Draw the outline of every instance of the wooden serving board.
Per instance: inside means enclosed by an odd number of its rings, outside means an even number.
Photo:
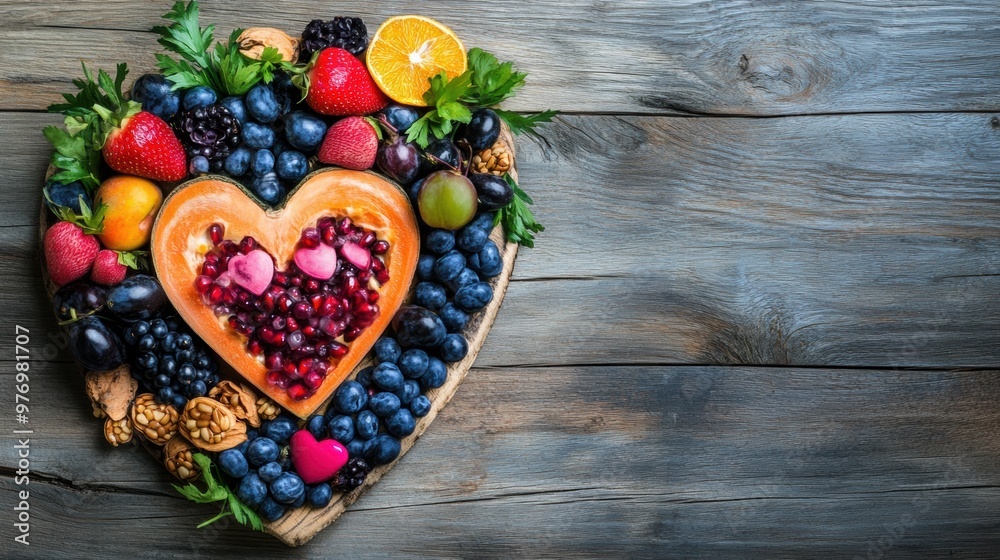
[[[502,224],[492,230],[490,237],[499,247],[504,268],[499,275],[489,280],[495,296],[487,307],[472,315],[463,333],[469,344],[468,354],[463,360],[449,365],[447,380],[443,386],[425,392],[431,402],[431,411],[418,421],[412,434],[402,439],[400,454],[393,462],[373,469],[366,477],[364,485],[350,492],[337,494],[326,508],[314,508],[307,505],[288,512],[276,522],[265,522],[265,530],[292,548],[304,544],[333,522],[393,468],[422,435],[454,395],[466,376],[479,353],[502,305],[513,271],[518,249],[518,244],[505,242]],[[515,144],[510,132],[504,123],[500,136],[507,142],[511,156],[511,175],[517,181]],[[43,202],[41,206],[39,238],[41,247],[45,231],[56,221]],[[162,448],[146,441],[138,434],[137,439],[157,461],[162,462]],[[57,288],[50,280],[43,252],[41,259],[43,279],[51,298]],[[360,370],[373,364],[373,357],[370,353],[347,379],[354,379]],[[231,372],[223,376],[239,381],[243,379]],[[316,412],[321,415],[328,405],[328,401]],[[46,174],[46,181],[53,172],[51,166]],[[412,299],[412,285],[408,299]],[[224,361],[217,357],[222,366]],[[103,428],[95,425],[95,429]]]

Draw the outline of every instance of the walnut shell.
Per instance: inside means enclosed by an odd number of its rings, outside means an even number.
[[[238,418],[244,420],[252,427],[259,427],[261,422],[256,403],[255,393],[248,385],[238,384],[228,380],[223,380],[210,390],[208,396],[229,407]]]
[[[151,442],[158,445],[164,445],[177,433],[179,415],[177,409],[171,405],[156,403],[153,394],[148,393],[137,396],[131,411],[132,426]]]
[[[190,442],[183,438],[173,438],[166,445],[164,451],[164,464],[170,473],[181,480],[188,481],[196,479],[200,476],[200,467],[193,461],[193,455],[196,449]]]
[[[121,444],[127,443],[132,440],[133,434],[133,429],[131,419],[127,417],[116,421],[109,417],[105,420],[104,430],[104,434],[107,441],[116,447]]]
[[[298,58],[299,40],[278,29],[266,27],[252,27],[244,30],[237,40],[241,53],[250,58],[259,60],[263,51],[267,47],[273,47],[277,49],[284,61],[295,62]]]
[[[189,400],[179,421],[181,434],[198,448],[208,451],[217,452],[232,448],[246,441],[247,424],[238,419],[229,407],[213,399],[206,397],[199,397]]]
[[[138,382],[131,376],[129,367],[125,364],[113,370],[101,372],[87,372],[85,378],[86,392],[95,408],[98,408],[114,421],[119,421],[126,417],[138,388]]]

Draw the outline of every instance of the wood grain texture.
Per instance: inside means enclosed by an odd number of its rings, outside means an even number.
[[[127,534],[130,538],[81,539],[73,548],[85,557],[130,558],[143,545],[143,557],[208,556],[223,558],[265,554],[275,557],[525,557],[864,558],[872,543],[886,542],[887,558],[917,556],[989,558],[1000,544],[996,458],[1000,450],[1000,372],[912,372],[901,376],[874,371],[781,368],[673,367],[475,368],[420,443],[334,525],[294,552],[276,545],[272,538],[232,525],[220,531],[193,532],[193,525],[213,514],[211,506],[190,506],[167,488],[167,475],[140,449],[108,449],[93,429],[99,422],[87,416],[80,378],[48,363],[40,365],[34,390],[42,396],[33,417],[45,429],[34,449],[32,558],[54,557],[66,543],[64,535]],[[0,479],[0,494],[9,504],[12,490],[9,475]],[[11,446],[1,446],[0,462],[11,465]],[[9,408],[0,408],[0,422],[11,423]],[[0,548],[20,558],[5,540]],[[9,369],[0,378],[9,383]]]
[[[519,365],[674,363],[769,364],[898,367],[989,367],[1000,363],[1000,189],[1000,127],[989,114],[839,116],[755,119],[566,116],[547,129],[543,140],[521,139],[518,163],[537,202],[538,218],[548,226],[541,244],[521,257],[507,306],[496,325],[498,345],[487,347],[478,359],[482,366]],[[44,169],[45,153],[0,154],[0,165],[11,169],[17,184],[34,186],[3,191],[0,212],[0,268],[10,279],[11,290],[0,293],[0,304],[20,316],[34,314],[44,303],[33,291],[34,280],[15,274],[26,267],[33,271],[33,217],[22,210],[38,205],[38,187],[23,170]],[[20,137],[40,138],[39,128],[52,119],[47,115],[0,113],[0,128]]]
[[[509,106],[519,110],[559,109],[563,111],[700,113],[754,115],[894,111],[997,110],[1000,75],[994,70],[1000,51],[996,35],[1000,14],[992,0],[942,1],[837,2],[785,0],[764,3],[747,0],[655,0],[562,2],[558,0],[508,1],[490,3],[487,18],[466,18],[467,2],[369,2],[351,0],[320,10],[312,0],[285,1],[277,11],[273,2],[250,0],[241,2],[202,1],[203,21],[219,23],[219,36],[227,35],[232,27],[271,25],[296,33],[313,17],[347,14],[362,16],[373,27],[391,15],[416,12],[443,20],[468,41],[513,61],[530,74],[530,85]],[[79,75],[79,60],[107,68],[124,59],[137,74],[151,70],[159,47],[149,29],[160,23],[171,2],[53,0],[42,9],[34,2],[3,0],[0,5],[0,103],[2,109],[42,109],[70,87],[70,78]]]

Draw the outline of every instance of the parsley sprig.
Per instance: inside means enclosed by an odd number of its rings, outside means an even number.
[[[514,198],[509,204],[498,211],[494,219],[494,226],[499,223],[503,224],[508,240],[530,248],[534,247],[534,234],[544,231],[544,226],[536,221],[528,206],[535,202],[519,186],[509,173],[504,175],[504,178],[514,191]]]
[[[472,72],[468,71],[449,81],[444,71],[430,79],[430,88],[423,96],[425,101],[433,108],[410,126],[407,132],[407,141],[414,142],[422,148],[426,148],[432,139],[449,137],[455,127],[455,123],[468,123],[471,119],[471,110],[459,100],[468,92],[471,86]]]
[[[91,122],[72,133],[67,129],[54,126],[47,126],[43,131],[44,135],[55,148],[49,161],[57,171],[50,179],[55,182],[66,184],[76,181],[80,181],[88,193],[93,194],[100,185],[100,151],[94,147],[95,133],[99,128]],[[71,127],[77,121],[71,117],[67,117],[67,127]]]
[[[201,468],[202,478],[207,487],[204,491],[192,483],[182,487],[173,485],[176,490],[187,499],[197,503],[211,503],[222,502],[222,508],[219,514],[199,524],[197,528],[202,528],[231,514],[239,523],[249,526],[258,531],[263,531],[263,523],[256,512],[242,503],[228,487],[217,480],[217,475],[214,471],[216,467],[209,457],[200,453],[194,453],[193,458],[194,462]]]
[[[158,42],[169,51],[179,55],[180,59],[176,60],[165,54],[156,54],[157,64],[163,73],[174,85],[174,89],[207,86],[226,95],[243,95],[259,82],[270,83],[276,70],[286,64],[276,48],[268,47],[263,50],[259,61],[242,55],[238,39],[243,29],[234,29],[227,42],[214,43],[214,23],[202,29],[199,23],[199,5],[193,0],[186,5],[181,1],[176,2],[164,18],[173,22],[170,26],[156,26],[152,30],[160,35]]]

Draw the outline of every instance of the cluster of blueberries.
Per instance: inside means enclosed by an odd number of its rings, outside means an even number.
[[[152,391],[157,402],[172,405],[179,410],[183,410],[189,398],[204,396],[219,380],[217,364],[211,358],[203,344],[184,328],[182,323],[173,317],[134,322],[124,329],[122,339],[134,354],[135,376],[148,390]]]

